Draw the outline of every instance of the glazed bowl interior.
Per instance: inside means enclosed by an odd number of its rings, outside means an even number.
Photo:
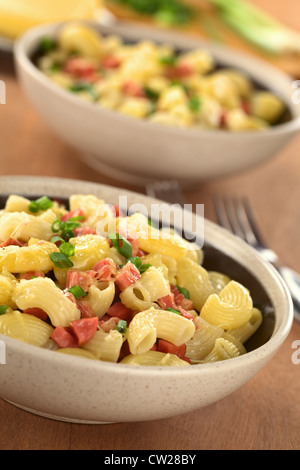
[[[101,26],[94,23],[86,23],[104,35],[117,34],[126,42],[134,42],[143,39],[148,39],[158,43],[172,43],[177,50],[184,51],[202,48],[210,52],[219,68],[224,66],[236,69],[249,76],[258,88],[271,91],[278,95],[286,105],[286,112],[279,124],[262,132],[255,131],[235,133],[219,129],[214,131],[190,128],[177,128],[139,120],[82,100],[50,81],[35,65],[40,40],[46,35],[55,39],[62,23],[35,28],[18,40],[15,47],[15,58],[21,85],[32,104],[53,130],[64,140],[79,151],[84,161],[99,171],[132,182],[139,187],[158,177],[163,178],[176,179],[184,185],[194,185],[200,181],[218,176],[224,176],[251,168],[275,156],[300,129],[300,109],[292,100],[292,79],[277,69],[262,61],[215,44],[179,34],[147,28],[134,27],[125,24],[111,27]]]
[[[111,363],[67,356],[19,342],[0,334],[0,340],[6,345],[7,363],[0,366],[0,396],[18,406],[37,414],[63,421],[91,423],[138,421],[164,418],[195,410],[215,402],[236,390],[246,383],[272,359],[288,335],[293,321],[293,310],[290,296],[284,283],[273,267],[264,262],[258,254],[241,240],[209,221],[204,220],[204,267],[209,270],[220,271],[241,283],[251,291],[255,305],[263,312],[263,325],[245,345],[248,351],[245,355],[221,362],[183,367],[145,367]],[[118,204],[120,195],[128,197],[128,207],[139,202],[149,207],[158,201],[137,193],[98,184],[65,179],[9,176],[0,178],[1,207],[9,194],[19,194],[31,198],[44,195],[66,202],[71,194],[94,194],[109,203]],[[109,389],[109,399],[104,408],[101,398]],[[120,402],[120,389],[126,398],[126,408]],[[163,212],[159,223],[164,223]],[[83,400],[87,395],[89,400]]]

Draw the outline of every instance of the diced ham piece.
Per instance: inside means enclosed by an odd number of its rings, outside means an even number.
[[[84,213],[82,209],[79,208],[72,211],[70,211],[64,214],[60,217],[60,219],[62,222],[66,222],[70,219],[74,217],[82,217],[84,220]]]
[[[111,317],[117,317],[128,322],[130,322],[133,317],[135,313],[134,311],[130,309],[120,302],[116,302],[108,309],[107,314]]]
[[[106,56],[102,61],[102,67],[106,69],[114,69],[118,68],[121,64],[122,63],[121,59],[116,56],[112,55],[108,56]]]
[[[117,275],[115,279],[115,282],[121,291],[122,290],[134,283],[140,279],[141,275],[138,269],[133,263],[129,262],[128,261],[121,269]]]
[[[185,358],[186,350],[186,344],[183,344],[179,346],[177,346],[172,343],[162,339],[159,339],[157,349],[159,352],[168,353],[175,355],[180,358],[183,359]]]
[[[127,241],[131,244],[132,248],[132,256],[134,257],[139,256],[140,252],[139,245],[139,239],[137,235],[130,235],[128,234],[126,238],[127,238]]]
[[[39,308],[29,308],[25,310],[24,311],[25,314],[29,314],[34,316],[44,321],[46,321],[48,318],[48,314],[43,310]]]
[[[117,275],[117,267],[113,260],[110,258],[106,258],[102,260],[101,260],[93,267],[92,271],[96,272],[95,273],[95,277],[97,280],[104,281],[109,281],[114,277]]]
[[[118,322],[119,322],[120,318],[116,317],[110,317],[105,315],[104,318],[103,316],[99,322],[99,325],[102,330],[108,333],[112,330],[115,330]]]
[[[86,293],[91,285],[95,285],[97,283],[96,276],[97,273],[93,270],[85,271],[69,270],[67,274],[67,278],[66,287],[68,289],[75,286],[80,286]]]
[[[97,330],[98,324],[98,318],[96,317],[92,317],[90,318],[84,318],[77,320],[72,321],[70,324],[70,328],[72,332],[77,339],[79,347],[80,346],[81,346],[89,341],[94,335]]]
[[[163,309],[172,308],[176,309],[176,305],[174,301],[174,293],[173,295],[172,293],[168,295],[159,299],[158,300],[158,305]]]
[[[13,246],[11,245],[22,247],[27,245],[27,242],[23,242],[20,240],[12,238],[10,238],[4,241],[0,244],[0,248],[3,248],[9,246]]]
[[[29,280],[35,277],[45,277],[45,273],[42,271],[28,271],[28,272],[21,274],[20,273],[19,280],[26,279],[24,280]]]
[[[180,306],[185,310],[192,310],[194,307],[193,303],[190,299],[186,299],[182,293],[180,293],[176,286],[171,286],[171,291],[174,296],[174,301],[176,306]]]
[[[52,338],[57,344],[60,348],[75,348],[79,347],[78,341],[77,339],[72,333],[69,328],[60,326],[57,326],[54,330],[51,336],[51,340]]]
[[[76,78],[92,83],[96,81],[99,77],[96,68],[94,64],[91,60],[81,57],[74,57],[69,59],[64,68],[64,70],[67,74],[71,75]]]
[[[96,230],[90,227],[86,226],[84,227],[78,227],[73,229],[74,236],[76,237],[84,235],[93,234],[97,234]]]
[[[195,69],[194,68],[191,64],[182,62],[176,65],[166,67],[165,72],[165,74],[168,78],[173,79],[178,79],[185,78],[189,77],[195,73]]]
[[[147,97],[142,87],[139,83],[132,81],[127,81],[123,83],[122,90],[124,94],[134,97],[143,98]]]

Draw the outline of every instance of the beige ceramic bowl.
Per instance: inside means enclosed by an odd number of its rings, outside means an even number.
[[[42,37],[47,36],[55,37],[60,26],[56,25],[38,27],[28,32],[16,43],[15,50],[16,65],[21,84],[26,95],[33,106],[58,136],[79,151],[83,160],[101,173],[142,186],[150,180],[159,179],[177,180],[183,185],[195,185],[204,180],[246,170],[262,163],[274,156],[285,146],[300,128],[300,107],[292,103],[292,80],[279,71],[266,63],[223,47],[186,36],[128,25],[109,27],[92,25],[103,34],[118,34],[129,40],[149,39],[162,43],[172,43],[181,50],[204,48],[210,51],[219,64],[239,69],[251,77],[263,87],[272,90],[282,97],[289,109],[292,117],[291,121],[262,132],[253,132],[231,133],[222,130],[212,131],[174,128],[128,117],[114,111],[86,102],[54,84],[32,64],[31,58]]]
[[[20,407],[37,414],[59,420],[90,423],[144,421],[169,417],[192,411],[215,402],[232,393],[251,379],[269,362],[287,337],[293,321],[293,311],[290,296],[282,280],[274,269],[269,265],[251,248],[239,239],[205,219],[204,231],[205,235],[205,266],[209,269],[221,270],[241,282],[250,289],[252,295],[264,312],[263,326],[247,346],[249,352],[243,356],[222,362],[184,367],[145,367],[124,365],[73,357],[46,350],[0,335],[0,346],[6,351],[6,364],[0,364],[0,397]],[[151,203],[157,202],[145,196],[98,184],[62,179],[30,177],[10,177],[0,177],[0,189],[2,206],[7,194],[14,193],[30,196],[46,195],[66,198],[74,193],[93,194],[117,205],[121,194],[128,196],[128,207],[137,202],[144,204],[150,210]]]

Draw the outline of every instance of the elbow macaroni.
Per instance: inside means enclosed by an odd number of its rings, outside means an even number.
[[[29,208],[30,200],[14,194],[10,196],[0,216],[0,333],[21,341],[61,353],[89,359],[139,366],[188,366],[230,359],[246,353],[245,343],[253,336],[263,322],[263,313],[253,306],[252,295],[244,286],[220,272],[206,270],[202,265],[204,254],[197,246],[190,244],[174,231],[168,232],[149,226],[147,218],[139,213],[129,216],[117,217],[111,206],[95,196],[78,194],[70,197],[69,203],[70,211],[56,203],[33,214]],[[124,231],[135,240],[127,252],[112,244],[106,235],[105,225]],[[56,263],[57,256],[67,261],[67,265]],[[63,229],[64,221],[72,226],[66,233]],[[78,227],[78,233],[71,231]],[[133,257],[133,245],[136,251]]]

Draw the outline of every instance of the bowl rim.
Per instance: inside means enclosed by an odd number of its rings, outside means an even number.
[[[11,350],[35,359],[38,355],[41,360],[47,361],[74,369],[94,369],[95,373],[99,370],[139,376],[155,376],[163,370],[165,377],[181,374],[184,378],[199,373],[203,370],[207,373],[214,373],[218,370],[230,370],[234,366],[248,367],[260,360],[275,354],[287,337],[292,327],[294,316],[291,296],[285,283],[275,268],[264,260],[255,249],[249,246],[241,239],[214,223],[204,218],[205,226],[218,237],[226,237],[231,245],[253,256],[260,268],[271,276],[273,285],[271,290],[280,289],[280,296],[277,300],[286,313],[280,322],[275,312],[275,324],[273,333],[267,342],[244,355],[226,360],[212,363],[192,365],[191,367],[182,366],[174,367],[146,366],[131,365],[94,360],[75,356],[69,356],[65,354],[54,354],[54,351],[34,346],[0,334],[0,340],[9,346]],[[15,194],[36,195],[42,190],[38,188],[46,188],[57,196],[55,187],[60,185],[64,190],[63,198],[74,193],[75,188],[85,189],[86,193],[97,194],[103,193],[104,199],[106,190],[118,197],[120,189],[127,195],[149,203],[154,202],[163,202],[133,191],[98,183],[73,179],[54,177],[23,176],[16,175],[12,176],[0,176],[0,188],[1,194]],[[3,187],[10,188],[10,192],[3,190]],[[25,187],[31,189],[24,193]],[[242,260],[237,259],[240,265]]]
[[[33,27],[27,31],[16,40],[13,47],[13,54],[16,65],[25,71],[33,79],[42,84],[44,88],[73,105],[96,114],[101,113],[120,122],[135,125],[141,130],[159,132],[172,136],[180,136],[198,139],[208,138],[215,139],[216,133],[225,139],[234,140],[239,137],[260,139],[277,134],[284,134],[298,131],[300,127],[300,113],[296,105],[291,101],[288,106],[293,115],[289,121],[266,129],[262,132],[257,130],[251,131],[232,132],[221,129],[213,130],[166,126],[125,115],[117,111],[105,108],[99,105],[85,101],[51,81],[46,75],[35,66],[26,51],[40,38],[46,34],[55,35],[57,30],[64,25],[75,21],[62,21]],[[276,82],[276,77],[289,83],[292,91],[292,78],[280,70],[264,61],[249,54],[244,54],[229,47],[218,45],[208,41],[191,37],[187,39],[183,34],[173,33],[157,30],[157,35],[167,35],[170,41],[188,40],[199,47],[208,47],[212,55],[224,53],[229,54],[236,59],[247,60],[249,67],[249,76],[253,78],[257,76],[251,72],[251,64],[255,64],[262,69],[272,72],[273,81]],[[106,26],[96,21],[82,20],[76,22],[88,25],[99,31],[114,34],[114,31],[123,31],[126,36],[126,26]],[[134,25],[135,31],[141,31],[146,36],[142,39],[147,39],[147,30]],[[130,34],[130,28],[134,27],[129,23],[127,33]]]

